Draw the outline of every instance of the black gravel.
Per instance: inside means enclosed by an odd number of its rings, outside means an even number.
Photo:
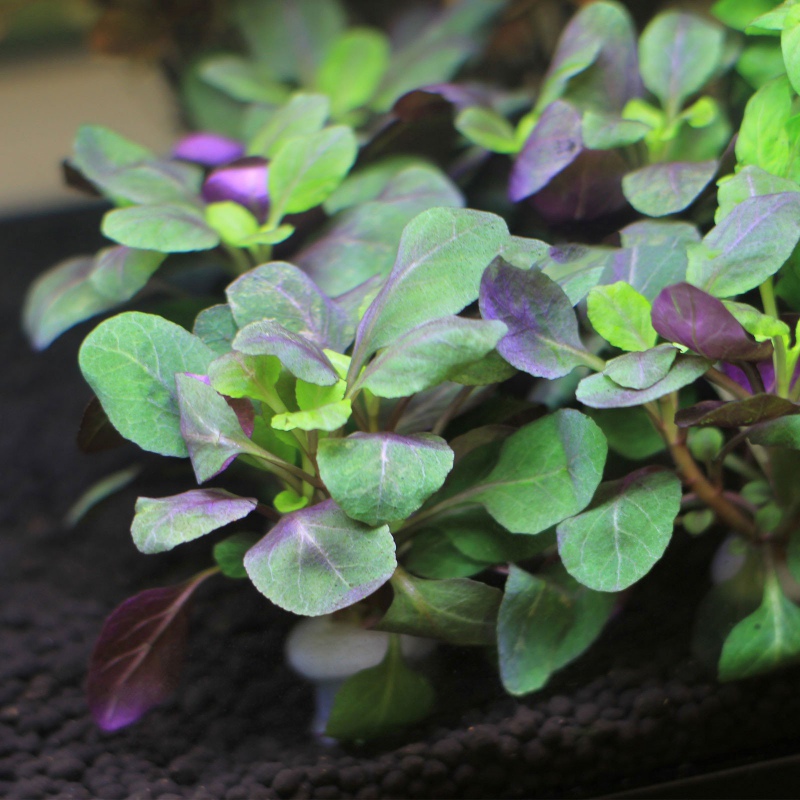
[[[586,797],[679,777],[742,759],[792,752],[800,742],[800,671],[721,687],[689,655],[691,612],[701,594],[709,546],[678,537],[653,575],[635,590],[588,657],[559,674],[546,691],[520,702],[502,695],[490,663],[481,653],[442,648],[436,680],[444,688],[438,716],[401,739],[362,749],[327,746],[305,735],[312,711],[309,688],[288,671],[281,659],[282,642],[291,620],[244,583],[215,579],[200,588],[192,619],[191,650],[182,687],[170,701],[130,728],[108,735],[95,729],[82,695],[86,660],[103,619],[118,602],[138,590],[179,581],[207,562],[208,544],[196,543],[176,554],[145,558],[133,549],[128,531],[136,493],[168,494],[186,487],[181,470],[165,476],[148,469],[138,483],[98,507],[76,530],[65,530],[60,520],[71,501],[97,477],[143,457],[131,447],[96,457],[81,456],[71,438],[88,395],[75,366],[75,351],[86,328],[66,336],[44,354],[32,356],[16,329],[23,288],[33,274],[58,257],[93,249],[97,210],[0,225],[3,384],[0,453],[4,484],[0,507],[0,796],[12,800],[47,798],[254,800],[261,798],[312,798]]]

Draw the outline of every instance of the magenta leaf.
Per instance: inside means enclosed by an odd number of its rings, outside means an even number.
[[[771,343],[756,343],[720,300],[688,283],[679,283],[662,290],[654,302],[652,312],[652,323],[657,332],[670,342],[677,342],[710,359],[758,361],[768,359],[773,351]]]
[[[209,203],[215,202],[232,201],[249,209],[260,222],[265,222],[269,209],[268,178],[268,168],[266,159],[256,156],[249,156],[217,168],[210,173],[203,184],[202,193],[204,200]]]
[[[90,659],[87,687],[87,699],[94,721],[104,731],[115,731],[136,721],[150,709],[164,701],[177,687],[185,651],[188,625],[187,604],[197,587],[217,569],[212,569],[200,573],[184,583],[174,586],[145,590],[126,600],[106,619]]]
[[[209,167],[214,167],[229,163],[245,155],[245,147],[241,142],[215,133],[201,131],[187,135],[180,139],[173,149],[172,157],[194,162]]]

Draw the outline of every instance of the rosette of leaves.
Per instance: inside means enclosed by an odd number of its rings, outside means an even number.
[[[612,2],[589,3],[576,15],[563,32],[533,108],[514,124],[489,107],[475,106],[460,111],[455,125],[471,143],[514,158],[509,185],[509,198],[516,202],[530,197],[538,211],[550,222],[600,217],[629,204],[642,213],[655,218],[681,211],[691,205],[717,173],[720,155],[731,138],[731,127],[724,107],[709,91],[709,86],[731,66],[732,54],[721,25],[687,12],[669,11],[657,15],[647,26],[638,41],[630,15],[622,5]]]

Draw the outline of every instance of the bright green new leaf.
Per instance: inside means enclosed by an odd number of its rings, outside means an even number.
[[[309,431],[324,431],[329,432],[337,430],[343,426],[350,417],[352,410],[351,401],[347,399],[335,401],[311,410],[279,413],[272,417],[271,424],[276,430],[287,431],[298,429]]]
[[[785,67],[779,41],[759,39],[745,47],[736,64],[736,70],[752,88],[757,90],[770,81],[785,74]]]
[[[259,222],[252,213],[242,205],[232,201],[210,203],[206,208],[205,219],[208,225],[218,233],[223,243],[236,247],[241,247],[246,239],[257,233],[259,229]]]
[[[331,116],[338,118],[350,111],[364,106],[375,93],[389,64],[390,48],[388,39],[382,32],[367,28],[350,28],[331,47],[320,67],[317,79],[318,88],[331,99]]]
[[[269,166],[268,182],[271,205],[270,220],[276,221],[285,215],[305,211],[323,202],[341,182],[353,164],[357,153],[357,144],[353,131],[347,126],[332,126],[319,132],[289,139],[277,150]]]
[[[652,473],[643,470],[619,480],[601,485],[590,509],[560,523],[557,528],[559,552],[564,566],[574,578],[590,588],[605,592],[621,591],[642,578],[662,556],[671,538],[675,518],[680,510],[681,482],[672,472],[664,471]]]
[[[613,284],[594,287],[589,293],[587,303],[589,318],[595,330],[613,346],[629,351],[644,351],[653,347],[657,339],[657,334],[651,323],[651,303],[626,282],[620,281]]]
[[[789,161],[790,144],[787,132],[786,125],[792,114],[793,93],[788,79],[785,75],[774,79],[765,84],[751,97],[746,106],[736,142],[735,151],[740,166],[754,165],[775,175],[785,176]]]
[[[719,664],[719,677],[721,681],[736,680],[761,674],[797,661],[800,656],[800,609],[784,595],[777,577],[774,573],[769,573],[766,580],[762,602],[758,609],[736,625],[725,640]]]
[[[295,389],[295,395],[299,410],[304,411],[318,409],[324,406],[344,399],[346,383],[342,380],[331,386],[322,386],[297,379]]]
[[[785,322],[763,313],[754,307],[747,304],[733,301],[723,300],[724,305],[744,328],[749,333],[759,342],[766,341],[774,337],[789,336],[790,328]]]
[[[388,610],[376,627],[380,630],[432,638],[456,645],[492,645],[496,639],[496,622],[502,594],[499,590],[482,583],[466,579],[430,580],[418,578],[398,568],[392,578],[393,600]]]
[[[795,91],[800,93],[800,7],[794,6],[788,9],[781,36],[781,48],[788,77]]]
[[[456,129],[471,142],[492,152],[509,154],[518,152],[521,146],[517,139],[515,129],[507,119],[492,109],[480,106],[471,106],[461,111],[457,116],[455,122]]]
[[[203,213],[190,204],[162,203],[127,207],[110,211],[103,218],[102,231],[105,236],[124,245],[131,247],[165,253],[207,250],[216,247],[220,242],[219,234],[206,223]]]
[[[423,675],[410,669],[404,662],[397,637],[392,637],[386,656],[379,665],[359,672],[347,679],[337,693],[325,729],[327,735],[343,741],[357,741],[373,739],[394,732],[399,728],[418,722],[427,716],[434,704],[434,691],[430,683]]]
[[[588,110],[583,114],[581,134],[584,146],[590,149],[596,149],[605,150],[628,146],[643,139],[651,128],[645,123],[631,119],[626,119],[618,115],[605,113],[601,111]]]
[[[158,316],[134,312],[126,312],[103,322],[87,336],[79,353],[79,363],[84,376],[99,399],[110,421],[121,434],[146,450],[166,455],[186,457],[188,453],[181,433],[174,374],[186,372],[204,374],[215,355],[202,341],[179,326]]]
[[[291,489],[287,489],[278,493],[273,500],[273,504],[276,510],[282,514],[287,514],[305,508],[309,503],[309,498],[301,495]]]
[[[243,498],[221,489],[199,489],[168,497],[156,498],[139,497],[136,502],[135,515],[131,529],[134,543],[141,552],[149,554],[167,551],[179,545],[196,539],[227,524],[243,518],[256,508],[257,502],[256,498]]]
[[[415,511],[436,491],[441,487],[453,464],[453,452],[444,440],[431,434],[404,436],[392,433],[359,433],[343,438],[330,438],[320,441],[317,456],[320,476],[334,500],[351,517],[371,525],[405,518]]]
[[[295,93],[290,100],[271,114],[267,120],[250,139],[247,150],[248,154],[262,156],[269,159],[273,158],[282,145],[291,138],[315,133],[323,128],[330,113],[330,99],[324,95],[317,94]]]
[[[239,352],[228,352],[211,362],[207,371],[212,386],[217,392],[232,398],[248,398],[262,401],[272,408],[276,405],[277,391],[275,386],[281,371],[281,364],[277,357],[269,355],[257,356],[249,356]]]
[[[755,18],[771,10],[779,0],[719,0],[711,7],[711,12],[721,21],[733,29],[743,31],[750,25]]]

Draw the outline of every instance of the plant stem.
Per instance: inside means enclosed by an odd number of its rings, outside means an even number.
[[[233,268],[232,272],[237,276],[243,274],[251,269],[251,265],[248,260],[243,251],[230,245],[224,244],[223,242],[223,247],[229,256],[232,262]]]
[[[466,386],[460,390],[444,410],[435,423],[431,431],[435,435],[440,435],[449,423],[457,414],[475,388],[472,386]]]
[[[791,376],[788,369],[786,343],[783,336],[776,336],[772,338],[774,350],[773,357],[776,381],[776,394],[781,397],[788,398],[789,394]],[[780,319],[775,296],[773,279],[771,276],[759,286],[761,298],[765,313],[777,320]]]
[[[393,408],[390,416],[385,427],[386,432],[393,432],[399,423],[409,404],[413,398],[413,394],[399,399]]]

